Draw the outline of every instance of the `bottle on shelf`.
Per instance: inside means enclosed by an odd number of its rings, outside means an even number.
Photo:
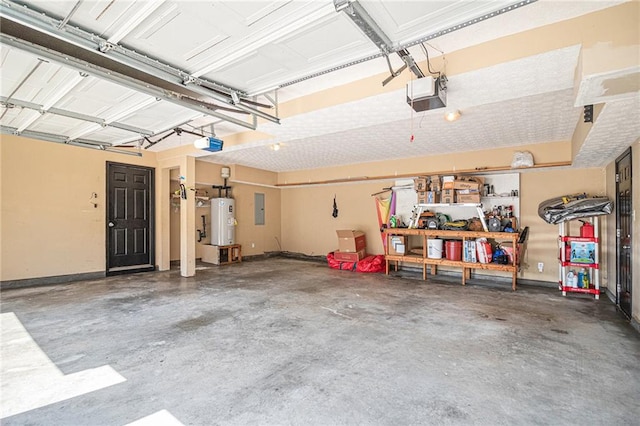
[[[590,284],[589,276],[589,272],[584,268],[583,267],[581,272],[582,274],[582,280],[581,287],[585,289],[588,289]]]

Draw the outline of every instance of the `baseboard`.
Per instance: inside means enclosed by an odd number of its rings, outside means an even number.
[[[310,261],[322,263],[326,263],[327,259],[326,255],[307,255],[302,253],[298,253],[285,251],[280,251],[278,255],[281,257],[294,259]]]
[[[601,293],[604,293],[607,297],[615,306],[616,302],[617,304],[616,295],[612,293],[608,287],[605,287]]]
[[[98,272],[84,273],[64,275],[33,278],[25,279],[0,281],[0,290],[5,290],[30,287],[43,286],[68,283],[76,281],[97,279],[104,278],[106,275],[104,271]]]
[[[248,261],[253,261],[266,260],[271,258],[280,257],[281,257],[281,252],[279,251],[276,251],[272,252],[266,252],[262,254],[248,255],[244,255],[242,256],[242,260],[243,262]]]

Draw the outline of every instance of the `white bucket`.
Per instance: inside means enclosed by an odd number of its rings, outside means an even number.
[[[439,239],[427,239],[427,257],[434,259],[441,259],[443,252],[443,240]]]

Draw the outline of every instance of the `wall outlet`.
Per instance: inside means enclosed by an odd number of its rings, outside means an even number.
[[[537,266],[538,266],[538,270],[541,274],[543,272],[544,268],[544,264],[543,262],[539,262]]]
[[[251,244],[251,248],[255,248],[255,243],[252,242]]]

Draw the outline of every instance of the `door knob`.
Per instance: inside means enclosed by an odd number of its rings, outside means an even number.
[[[109,227],[114,227],[115,225],[115,223],[110,221],[108,224]]]

